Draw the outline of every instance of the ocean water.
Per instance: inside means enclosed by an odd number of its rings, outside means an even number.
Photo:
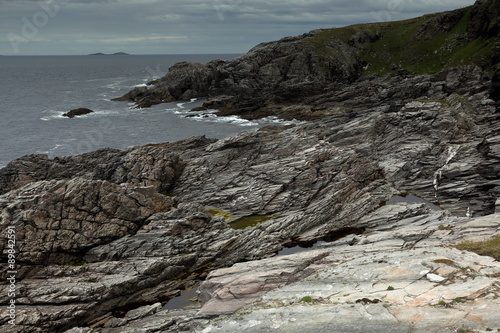
[[[0,56],[0,167],[7,165],[11,160],[27,154],[48,154],[49,157],[75,155],[106,147],[124,149],[130,146],[175,141],[196,135],[205,135],[212,138],[222,138],[273,123],[286,123],[273,118],[256,121],[249,121],[233,117],[216,117],[205,113],[190,113],[190,109],[203,103],[202,99],[158,105],[148,109],[136,109],[133,104],[124,102],[111,102],[112,98],[121,96],[134,87],[164,75],[170,66],[180,61],[194,61],[204,63],[214,59],[230,60],[238,55],[144,55],[118,56]],[[61,115],[66,112],[79,107],[91,108],[94,113],[70,119]]]

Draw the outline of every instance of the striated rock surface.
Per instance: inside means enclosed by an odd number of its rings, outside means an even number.
[[[396,203],[381,207],[362,219],[367,231],[360,235],[350,235],[330,243],[320,242],[312,249],[303,249],[299,253],[236,264],[231,267],[213,271],[198,289],[200,303],[181,310],[164,310],[156,304],[128,311],[121,320],[110,321],[106,328],[75,328],[66,332],[142,332],[153,331],[176,332],[254,332],[262,330],[270,332],[406,332],[454,332],[460,329],[479,332],[498,329],[497,311],[499,304],[498,275],[500,271],[500,264],[492,258],[458,250],[448,246],[466,240],[487,239],[499,235],[498,225],[499,215],[492,215],[473,219],[452,216],[446,211],[431,212],[425,203]]]
[[[445,212],[429,213],[403,218],[401,212],[410,210],[417,211],[416,205],[398,204],[385,206],[364,218],[365,222],[372,226],[363,235],[353,236],[331,243],[321,244],[314,249],[296,254],[236,265],[211,273],[200,288],[202,306],[197,315],[200,319],[208,315],[235,314],[207,324],[201,320],[192,326],[195,332],[254,332],[265,329],[271,332],[388,332],[452,332],[459,329],[481,331],[497,329],[499,322],[496,314],[499,304],[498,275],[500,264],[491,258],[463,252],[453,248],[441,247],[471,237],[488,238],[498,234],[498,215],[479,218],[474,220],[449,217]]]
[[[446,100],[433,102],[414,102],[390,109],[374,108],[363,113],[339,111],[321,120],[289,127],[268,127],[220,140],[197,137],[178,142],[131,148],[127,151],[103,150],[78,156],[50,159],[42,155],[32,155],[14,161],[0,171],[3,193],[0,197],[1,232],[15,225],[18,250],[17,332],[63,331],[79,325],[101,332],[125,332],[147,321],[165,330],[195,329],[193,323],[205,328],[220,327],[196,316],[214,316],[231,313],[261,300],[270,291],[309,279],[323,260],[333,255],[337,261],[355,254],[342,254],[344,250],[383,256],[397,248],[424,246],[429,248],[446,244],[444,239],[432,237],[439,225],[462,223],[467,215],[484,215],[487,233],[478,233],[469,225],[449,241],[469,232],[464,239],[495,236],[499,216],[493,215],[499,195],[500,158],[496,152],[500,130],[496,108],[476,96],[454,95]],[[315,250],[308,255],[238,265],[215,273],[201,286],[203,309],[195,311],[160,310],[153,304],[163,304],[183,290],[192,286],[216,268],[271,256],[285,246],[309,245],[320,239],[332,239],[369,231],[367,236],[348,236],[348,244],[329,253]],[[228,223],[243,218],[251,219],[259,216],[267,216],[259,226],[240,230],[232,229]],[[426,205],[395,205],[387,212],[377,208],[395,200],[422,200]],[[450,210],[454,217],[442,212],[429,214],[429,209],[437,206]],[[7,285],[2,285],[0,303],[7,304]],[[429,277],[434,284],[443,274],[431,269]],[[276,271],[265,268],[265,263],[282,267]],[[354,301],[375,298],[362,295],[364,288]],[[2,243],[4,260],[7,256],[5,239]],[[377,260],[380,270],[388,264]],[[418,196],[404,196],[410,191]],[[4,267],[2,278],[8,273]]]

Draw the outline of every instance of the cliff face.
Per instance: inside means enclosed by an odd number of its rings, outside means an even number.
[[[247,332],[268,328],[290,332],[348,332],[366,328],[374,332],[445,332],[462,329],[486,331],[497,328],[499,263],[495,259],[448,247],[459,242],[497,238],[500,207],[500,119],[493,63],[441,68],[432,73],[412,75],[402,62],[385,73],[380,58],[391,62],[402,55],[394,53],[392,59],[378,55],[378,46],[391,30],[389,23],[371,26],[318,31],[294,38],[259,45],[246,55],[230,62],[215,61],[206,65],[179,63],[152,87],[138,89],[125,96],[143,104],[214,94],[207,103],[251,118],[271,114],[314,119],[297,126],[268,127],[220,140],[195,137],[178,142],[135,147],[124,151],[105,149],[83,155],[50,159],[45,155],[30,155],[13,161],[0,171],[0,233],[6,235],[14,227],[16,238],[16,326],[8,326],[9,284],[0,284],[0,325],[13,332]],[[407,26],[417,48],[456,29],[467,29],[469,42],[495,34],[495,24],[474,24],[472,19],[489,17],[497,2],[480,1],[472,8],[394,24]],[[201,281],[197,302],[188,307],[168,310],[161,308],[182,290],[197,287]],[[283,247],[310,246],[317,242],[314,249],[296,254],[274,257]],[[9,239],[1,237],[2,261],[8,260]],[[0,271],[1,281],[6,281],[10,270],[4,264]],[[382,73],[366,75],[371,67]]]

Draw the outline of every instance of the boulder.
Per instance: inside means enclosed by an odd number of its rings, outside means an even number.
[[[94,111],[87,108],[76,108],[78,109],[74,109],[68,112],[63,114],[64,117],[72,118],[83,115],[91,113],[95,112]]]

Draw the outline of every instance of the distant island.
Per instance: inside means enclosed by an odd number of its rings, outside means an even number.
[[[100,52],[98,53],[88,54],[92,56],[108,55],[130,55],[130,54],[123,52],[117,52],[112,54],[108,54],[100,53]]]

